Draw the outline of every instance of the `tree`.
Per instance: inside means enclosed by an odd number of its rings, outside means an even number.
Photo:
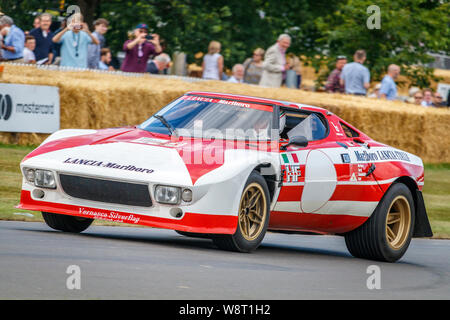
[[[367,64],[374,80],[379,80],[390,63],[402,65],[402,72],[411,79],[413,84],[421,87],[428,86],[434,72],[423,65],[432,60],[427,52],[450,52],[450,29],[448,23],[450,12],[450,2],[440,0],[378,0],[374,3],[380,10],[380,29],[369,29],[366,24],[372,13],[366,10],[374,4],[373,0],[244,0],[147,0],[143,1],[117,0],[72,0],[80,8],[88,24],[92,26],[92,21],[101,17],[110,21],[110,29],[106,36],[108,45],[114,53],[121,51],[129,32],[140,22],[148,23],[152,32],[158,33],[166,41],[168,54],[178,50],[187,53],[189,62],[194,62],[197,51],[206,52],[209,41],[214,40],[221,42],[225,64],[229,69],[236,63],[243,62],[256,47],[267,48],[275,42],[280,33],[289,33],[293,41],[289,51],[304,57],[304,61],[318,69],[327,65],[331,67],[336,56],[344,54],[351,58],[356,49],[365,49],[368,55]],[[62,0],[2,0],[1,9],[15,19],[17,25],[28,31],[32,27],[33,15],[39,11],[52,10],[57,13]],[[61,13],[65,14],[70,1],[63,1],[65,6]],[[323,80],[326,74],[321,74],[318,80]]]
[[[316,66],[320,65],[318,61],[326,63],[332,58],[344,54],[351,58],[357,49],[365,49],[367,53],[366,63],[371,71],[372,79],[379,81],[389,64],[394,63],[402,66],[402,73],[409,77],[413,84],[422,87],[429,86],[433,71],[423,65],[433,60],[427,53],[441,51],[449,53],[450,43],[449,18],[450,12],[450,4],[438,1],[410,0],[395,1],[385,0],[380,0],[376,2],[380,10],[381,23],[380,28],[368,29],[367,20],[370,16],[366,9],[374,3],[370,0],[349,0],[339,4],[336,11],[315,20],[316,25],[323,37],[317,38],[317,46],[322,48],[322,52],[316,62]]]

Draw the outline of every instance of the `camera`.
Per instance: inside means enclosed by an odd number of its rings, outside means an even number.
[[[154,36],[153,38],[153,35],[150,34],[146,36],[146,40],[153,40]]]

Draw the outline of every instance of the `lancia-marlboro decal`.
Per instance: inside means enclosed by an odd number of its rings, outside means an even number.
[[[146,173],[150,174],[154,172],[154,170],[152,169],[142,168],[136,167],[133,165],[122,165],[112,162],[101,161],[85,159],[71,158],[68,158],[62,162],[64,163],[82,165],[89,166],[93,166],[107,168],[117,169],[131,171]]]

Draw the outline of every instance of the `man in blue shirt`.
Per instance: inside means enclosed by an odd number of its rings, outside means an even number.
[[[53,54],[51,50],[53,45],[52,39],[54,35],[51,31],[50,28],[52,21],[52,15],[48,13],[42,13],[38,18],[40,22],[40,26],[30,31],[30,35],[32,35],[36,40],[36,47],[34,51],[35,56],[38,63],[50,64],[52,62]]]
[[[81,14],[74,14],[66,28],[53,37],[53,42],[57,43],[61,43],[61,61],[60,66],[79,68],[88,68],[88,45],[92,43],[99,44],[98,40],[89,30],[87,24],[83,22]]]
[[[24,33],[21,29],[14,25],[13,19],[5,15],[0,18],[0,32],[3,37],[3,40],[1,44],[2,56],[4,60],[15,61],[19,62],[19,60],[23,58],[23,54],[25,41],[25,37]]]
[[[363,64],[366,59],[366,52],[363,50],[357,50],[354,55],[354,62],[346,64],[343,68],[340,77],[340,81],[341,85],[345,86],[345,93],[349,94],[360,95],[366,96],[366,91],[370,85],[370,71]]]
[[[391,100],[395,100],[397,96],[397,89],[396,84],[394,81],[398,76],[400,73],[400,68],[398,65],[392,64],[390,65],[389,65],[387,74],[386,74],[381,83],[381,87],[379,93],[379,97],[384,99]]]

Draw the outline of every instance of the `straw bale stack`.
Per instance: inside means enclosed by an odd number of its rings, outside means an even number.
[[[187,91],[207,91],[240,94],[297,102],[326,108],[358,128],[376,140],[418,155],[426,162],[437,163],[450,163],[450,110],[425,108],[400,102],[393,102],[346,95],[311,92],[284,88],[276,89],[215,81],[193,82],[152,77],[145,75],[135,77],[86,71],[70,72],[43,70],[38,68],[6,65],[2,82],[11,83],[58,86],[60,90],[61,106],[61,128],[104,128],[138,124],[142,122],[163,106]],[[0,143],[38,144],[48,135],[19,133],[0,133]]]

